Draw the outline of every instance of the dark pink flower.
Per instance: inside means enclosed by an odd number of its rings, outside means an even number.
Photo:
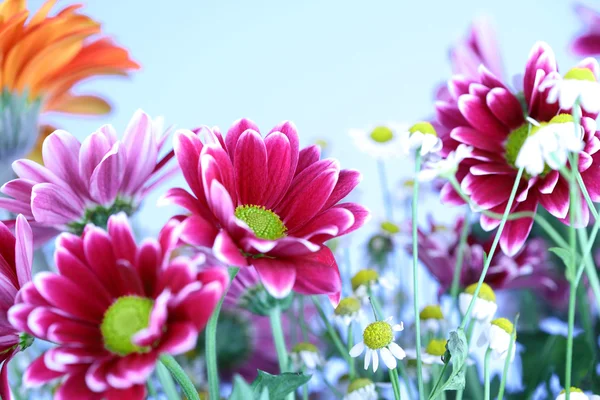
[[[460,163],[457,175],[463,189],[479,208],[498,213],[504,213],[517,173],[515,159],[529,131],[529,123],[524,117],[530,117],[540,122],[547,122],[560,113],[570,113],[570,110],[559,110],[558,104],[547,104],[548,89],[540,92],[539,85],[547,75],[558,71],[553,52],[546,43],[537,43],[531,51],[523,79],[523,93],[513,93],[498,77],[482,66],[477,77],[469,78],[455,76],[448,85],[452,97],[451,101],[437,101],[436,108],[438,122],[446,129],[439,132],[444,144],[442,152],[445,156],[461,143],[474,147],[471,156]],[[550,170],[536,177],[523,176],[511,212],[535,212],[539,203],[551,213],[564,222],[568,222],[569,197],[568,184],[557,171]],[[600,201],[600,170],[598,166],[600,135],[596,130],[595,115],[584,113],[582,120],[585,147],[579,156],[579,170],[593,201]],[[514,255],[521,249],[533,225],[532,217],[508,221],[502,233],[500,244],[505,254]],[[463,204],[462,200],[448,183],[442,189],[441,194],[444,201],[451,204]],[[486,230],[494,230],[501,221],[481,214],[481,225]],[[597,62],[588,59],[580,63],[580,67],[589,68],[597,77],[599,69]],[[582,218],[584,226],[588,223],[589,215],[588,207],[584,205]]]
[[[31,281],[31,270],[33,255],[32,232],[25,218],[20,215],[16,218],[15,236],[4,224],[0,223],[0,363],[3,363],[0,375],[0,399],[12,399],[8,378],[8,364],[12,357],[27,344],[21,342],[20,331],[16,330],[8,321],[7,314],[9,310],[13,305],[18,292],[24,285]]]
[[[584,25],[584,32],[574,39],[571,45],[571,50],[576,54],[582,56],[596,56],[600,55],[600,12],[597,11],[583,4],[576,4],[575,10]]]
[[[140,246],[136,244],[125,214],[121,213],[109,218],[107,231],[89,224],[81,237],[66,232],[58,238],[55,259],[58,273],[41,272],[22,288],[8,315],[9,321],[18,330],[58,345],[47,351],[29,366],[24,376],[26,385],[37,386],[59,378],[63,380],[56,394],[56,399],[143,399],[145,394],[145,383],[153,371],[160,354],[180,354],[194,348],[199,333],[204,327],[228,283],[227,273],[222,268],[209,268],[198,270],[199,261],[184,257],[171,259],[170,255],[176,231],[168,230],[162,233],[158,241],[147,239]]]
[[[192,214],[184,223],[182,238],[190,244],[210,248],[224,264],[243,267],[254,266],[267,290],[274,296],[280,298],[284,297],[292,290],[305,294],[327,293],[337,298],[341,287],[338,267],[330,250],[323,245],[325,241],[350,232],[363,225],[369,213],[362,206],[352,203],[337,204],[359,183],[360,175],[357,171],[341,170],[337,160],[320,158],[319,146],[312,146],[299,150],[299,142],[295,126],[287,121],[275,127],[263,138],[254,122],[243,119],[234,123],[224,139],[218,129],[203,128],[196,133],[185,130],[176,132],[174,148],[180,166],[193,194],[179,188],[171,189],[165,196],[166,201],[175,203],[189,210]]]
[[[44,229],[46,240],[61,231],[81,233],[88,222],[105,227],[109,216],[123,211],[130,215],[137,209],[142,199],[169,174],[159,174],[169,157],[159,161],[159,154],[167,138],[159,124],[139,109],[131,119],[122,140],[118,140],[113,126],[105,125],[89,136],[81,143],[71,134],[62,130],[57,130],[45,139],[42,150],[44,166],[25,158],[14,162],[13,169],[18,178],[5,184],[0,191],[9,198],[0,198],[0,207],[14,213],[21,213],[33,222],[32,227]]]
[[[568,301],[568,291],[569,285],[563,274],[555,270],[550,258],[547,245],[542,238],[534,238],[528,240],[520,250],[512,257],[501,253],[496,253],[492,259],[490,267],[484,281],[495,290],[510,289],[530,289],[556,306],[565,306]],[[443,227],[430,222],[428,231],[419,229],[419,258],[440,285],[440,293],[448,292],[452,284],[460,236],[464,222],[460,217],[452,227]],[[484,261],[484,254],[489,252],[494,237],[482,238],[470,232],[464,250],[464,258],[459,282],[462,289],[478,281],[482,272]]]

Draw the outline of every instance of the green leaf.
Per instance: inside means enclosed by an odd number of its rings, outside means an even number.
[[[245,380],[241,376],[237,375],[234,378],[234,383],[232,395],[230,396],[229,400],[269,400],[269,394],[267,388],[263,388],[262,392],[260,392],[260,396],[257,396],[252,386],[245,382]]]
[[[562,260],[568,270],[573,264],[573,259],[571,251],[560,247],[552,247],[554,248],[549,248],[549,251],[553,253],[559,257]]]
[[[465,334],[461,328],[456,331],[452,331],[450,332],[448,341],[446,346],[448,351],[450,354],[450,358],[452,361],[453,374],[458,373],[458,371],[462,370],[466,359],[468,356],[468,346]],[[463,376],[464,379],[464,373]]]
[[[260,370],[259,370],[257,379],[251,384],[254,391],[254,395],[256,396],[266,388],[268,391],[270,398],[275,399],[282,399],[287,395],[294,392],[298,388],[306,383],[311,379],[311,375],[305,375],[301,373],[285,373],[278,375],[272,375]]]
[[[461,390],[465,388],[466,383],[465,374],[465,370],[463,369],[455,373],[453,372],[446,383],[445,382],[443,386],[443,390]]]

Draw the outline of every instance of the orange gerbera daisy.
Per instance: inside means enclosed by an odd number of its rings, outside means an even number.
[[[39,143],[38,136],[53,131],[47,127],[39,128],[38,123],[39,113],[58,112],[85,115],[97,115],[109,112],[111,107],[103,98],[90,95],[75,95],[71,89],[81,81],[94,76],[105,75],[127,75],[128,71],[138,69],[139,65],[130,59],[128,51],[114,44],[111,39],[101,36],[101,25],[91,18],[78,12],[80,4],[68,6],[51,16],[49,14],[57,0],[47,0],[37,12],[30,16],[25,0],[6,0],[0,4],[0,85],[3,89],[0,101],[0,160],[3,164],[28,154]],[[34,152],[30,156],[35,159],[40,156]]]

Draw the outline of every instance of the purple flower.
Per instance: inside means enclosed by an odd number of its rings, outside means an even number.
[[[571,44],[571,50],[576,54],[582,56],[596,56],[600,55],[600,12],[582,4],[576,4],[575,10],[584,25],[584,32],[577,36]]]

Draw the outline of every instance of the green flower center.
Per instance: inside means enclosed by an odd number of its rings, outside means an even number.
[[[582,390],[576,387],[570,387],[570,392],[572,393],[574,392],[579,393],[583,393]],[[559,393],[562,394],[566,393],[566,390],[564,389]]]
[[[292,347],[292,352],[294,353],[307,352],[318,353],[318,348],[314,345],[311,343],[305,342],[301,342]]]
[[[379,126],[375,128],[374,128],[370,134],[371,139],[376,142],[379,143],[385,143],[390,141],[393,139],[394,135],[393,131],[389,128],[384,126]]]
[[[437,132],[436,131],[432,124],[428,122],[418,122],[408,129],[411,134],[418,132],[422,133],[423,134],[428,134],[432,135],[437,136]]]
[[[426,348],[426,352],[431,355],[437,356],[441,356],[440,357],[444,355],[446,351],[447,340],[441,339],[440,340],[436,339],[432,339],[429,343]]]
[[[389,221],[385,221],[380,224],[381,229],[387,233],[392,234],[396,234],[400,232],[400,228],[395,224]]]
[[[74,222],[68,225],[70,232],[79,236],[82,234],[87,224],[91,223],[96,226],[105,229],[107,226],[108,220],[111,216],[119,213],[120,212],[125,212],[129,217],[137,210],[130,202],[117,197],[113,205],[107,208],[102,206],[98,206],[91,209],[86,209],[84,216],[80,221]]]
[[[352,315],[356,313],[360,310],[361,305],[358,299],[351,297],[341,299],[337,307],[335,308],[334,313],[341,316]]]
[[[366,286],[373,283],[377,282],[379,276],[378,272],[372,269],[362,269],[352,277],[351,282],[353,290],[355,290],[359,287],[364,285]]]
[[[513,326],[512,322],[505,318],[498,318],[491,321],[491,324],[497,326],[506,332],[510,335],[513,333],[514,326]]]
[[[587,68],[576,67],[571,69],[564,75],[564,79],[571,79],[576,80],[596,82],[596,78],[591,70]]]
[[[254,233],[258,237],[262,239],[275,240],[284,237],[287,229],[278,215],[262,206],[252,205],[243,205],[237,207],[235,211],[235,216],[246,223]]]
[[[496,301],[496,297],[494,292],[492,288],[488,284],[484,282],[482,285],[478,294],[478,298],[495,303]],[[474,295],[477,284],[475,283],[468,286],[464,291],[465,293],[469,294]]]
[[[347,392],[347,393],[351,393],[353,392],[372,385],[374,384],[370,379],[366,378],[357,378],[352,381],[348,387]]]
[[[441,307],[438,305],[431,305],[424,307],[420,313],[420,318],[423,320],[433,319],[440,320],[444,319],[443,312],[442,314]]]
[[[384,321],[378,321],[370,324],[366,327],[363,333],[363,338],[364,344],[368,347],[373,350],[379,349],[385,347],[391,343],[393,339],[393,332],[392,328],[390,324]]]
[[[132,295],[118,298],[106,311],[100,327],[106,349],[114,353],[124,356],[133,353],[145,353],[149,349],[140,347],[132,343],[132,338],[134,334],[147,327],[148,328],[150,316],[154,303],[152,299]]]

